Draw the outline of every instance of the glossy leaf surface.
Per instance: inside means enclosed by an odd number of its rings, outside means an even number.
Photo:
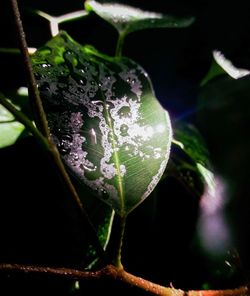
[[[86,185],[121,216],[125,216],[146,198],[155,187],[165,169],[168,160],[171,142],[171,127],[168,115],[156,99],[147,73],[136,63],[126,58],[112,58],[102,55],[92,48],[87,46],[81,46],[70,38],[66,33],[62,33],[51,40],[32,57],[35,72],[46,111],[52,135],[64,161],[70,171],[81,183]]]
[[[125,5],[113,3],[108,3],[102,4],[96,1],[89,0],[91,1],[86,1],[85,6],[86,10],[93,11],[105,20],[115,27],[120,34],[127,34],[136,31],[144,29],[153,28],[177,28],[186,27],[190,25],[194,20],[194,18],[190,17],[185,18],[166,15],[159,13],[144,11],[140,9]]]

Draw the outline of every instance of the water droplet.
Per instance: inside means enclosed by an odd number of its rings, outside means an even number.
[[[121,136],[128,136],[128,126],[124,124],[122,124],[120,128]]]
[[[129,117],[131,116],[130,107],[126,106],[122,106],[124,107],[120,108],[119,112],[118,110],[118,115],[121,117]]]
[[[73,137],[69,134],[63,134],[61,137],[62,141],[67,141],[72,142],[73,141]]]
[[[105,190],[103,190],[105,189],[101,190],[101,194],[103,195],[101,195],[103,200],[108,200],[109,198],[109,196]]]
[[[95,166],[88,166],[83,164],[82,166],[84,170],[88,170],[86,171],[91,172],[96,171],[97,167]]]
[[[39,86],[39,89],[41,92],[50,91],[50,88],[49,83],[45,82],[45,83]]]
[[[51,67],[51,65],[47,63],[45,63],[40,65],[42,66],[40,67],[44,68]]]
[[[120,165],[120,172],[121,176],[124,176],[126,172],[126,168],[125,165],[121,164],[123,165]]]
[[[65,155],[69,153],[70,151],[70,149],[68,148],[60,147],[59,145],[58,149],[59,147],[60,154]]]
[[[85,73],[85,70],[84,69],[80,69],[79,72],[83,74]]]
[[[90,140],[91,144],[97,144],[97,138],[95,130],[92,128],[89,132],[90,136]]]
[[[68,50],[65,52],[67,55],[72,55],[74,53],[72,51]]]
[[[80,158],[79,157],[77,153],[72,153],[73,155],[72,156],[75,161],[76,161]]]

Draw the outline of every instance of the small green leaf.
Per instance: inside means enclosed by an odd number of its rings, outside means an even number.
[[[3,148],[14,144],[20,136],[24,130],[24,126],[20,123],[15,120],[12,114],[1,105],[0,106],[0,148]]]
[[[198,168],[198,166],[186,153],[179,145],[173,142],[168,166],[164,174],[167,177],[174,177],[185,189],[185,190],[198,199],[201,197],[204,191],[204,186],[206,183],[205,179]],[[165,179],[162,179],[162,180],[164,183]]]
[[[227,73],[223,70],[224,69],[220,67],[217,62],[213,59],[209,70],[206,75],[203,79],[201,83],[201,86],[203,86],[209,82],[209,81],[218,77],[219,76],[224,75]]]
[[[171,161],[166,173],[175,177],[185,186],[187,190],[195,195],[200,198],[202,194],[204,189],[204,185],[211,187],[211,182],[213,174],[211,170],[211,167],[209,159],[209,154],[207,148],[201,135],[197,129],[193,125],[184,123],[185,122],[179,122],[174,128],[174,138],[173,142],[174,146],[172,150],[170,158]]]
[[[51,132],[63,159],[70,171],[81,183],[86,185],[121,216],[125,216],[146,198],[155,187],[165,169],[168,160],[172,136],[169,116],[156,99],[148,75],[138,64],[127,58],[111,58],[101,54],[89,46],[81,46],[70,38],[66,33],[62,32],[35,53],[32,57],[34,69],[48,119]]]
[[[166,15],[159,13],[144,11],[140,9],[125,5],[113,3],[106,3],[102,4],[96,1],[89,0],[85,2],[85,9],[88,11],[93,11],[102,18],[108,22],[115,27],[120,34],[126,35],[132,32],[144,29],[153,28],[179,28],[186,27],[193,23],[194,18],[190,17],[185,18]]]
[[[104,250],[105,250],[109,240],[112,227],[113,221],[114,212],[111,207],[104,203],[99,199],[95,198],[92,193],[84,188],[77,182],[75,182],[74,185],[76,188],[80,198],[84,201],[84,206],[85,206],[92,223],[95,229],[100,243]],[[90,269],[98,262],[98,256],[94,247],[89,243],[85,252],[84,262],[84,267]]]
[[[195,126],[191,124],[187,124],[183,122],[180,122],[174,126],[174,139],[180,143],[181,143],[180,147],[184,150],[187,155],[196,163],[199,163],[206,167],[210,167],[209,158],[209,153],[206,146],[204,141],[200,133]]]

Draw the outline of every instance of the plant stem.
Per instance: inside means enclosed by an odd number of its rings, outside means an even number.
[[[80,217],[82,218],[82,223],[87,224],[91,241],[99,256],[103,259],[105,259],[105,253],[100,243],[96,232],[94,227],[87,214],[66,170],[60,157],[60,155],[56,147],[51,138],[47,121],[46,116],[44,111],[34,75],[31,63],[29,56],[28,49],[23,28],[18,6],[16,0],[11,0],[18,35],[20,44],[20,48],[23,59],[24,62],[29,85],[29,97],[32,105],[34,109],[34,115],[36,116],[37,122],[36,123],[40,131],[47,141],[50,154],[52,156],[51,158],[64,185],[67,190],[69,195],[75,203],[76,207],[80,213]],[[41,137],[35,129],[29,129],[36,138],[41,142]],[[24,125],[28,124],[26,128],[31,128],[27,121],[23,121]],[[11,110],[14,111],[18,116],[18,114],[15,110]]]
[[[16,0],[11,0],[12,7],[14,16],[19,43],[21,54],[23,59],[27,78],[29,86],[29,96],[36,120],[36,124],[38,128],[45,137],[49,140],[50,134],[47,122],[42,103],[39,92],[37,86],[36,80],[34,76],[28,50],[25,34],[22,23],[19,10],[18,5]]]
[[[115,213],[112,229],[110,240],[107,247],[108,258],[109,258],[113,265],[119,269],[123,269],[123,267],[121,261],[121,256],[122,246],[126,221],[126,216],[122,217]]]
[[[61,179],[69,194],[75,202],[75,204],[80,212],[80,216],[84,220],[81,222],[88,224],[89,234],[92,242],[99,256],[104,259],[105,253],[100,243],[96,233],[95,229],[86,212],[79,197],[63,164],[58,151],[54,144],[49,140],[44,137],[41,133],[34,125],[30,119],[23,113],[21,111],[17,110],[15,106],[8,102],[4,95],[0,93],[0,104],[4,106],[8,111],[12,113],[15,118],[25,126],[36,139],[41,146],[45,151],[49,152],[52,157],[52,161],[57,169],[59,176]]]
[[[111,265],[108,265],[101,269],[93,272],[89,271],[83,271],[74,269],[64,268],[58,268],[44,267],[32,266],[13,264],[0,264],[0,273],[6,273],[8,274],[15,273],[38,274],[42,276],[52,276],[66,279],[71,280],[78,280],[84,282],[92,282],[93,285],[97,285],[102,278],[104,280],[109,279],[126,284],[128,286],[137,288],[145,292],[150,295],[167,296],[249,296],[250,294],[249,288],[247,286],[243,286],[235,289],[219,290],[198,290],[184,291],[180,289],[171,288],[162,286],[131,274],[122,269],[119,269]],[[109,282],[111,286],[114,282]]]
[[[125,32],[119,32],[119,34],[116,47],[115,57],[121,57],[122,55],[122,50],[124,42],[124,41],[126,34]]]

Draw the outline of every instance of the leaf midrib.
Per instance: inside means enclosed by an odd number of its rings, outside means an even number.
[[[124,210],[124,205],[125,207],[124,200],[124,184],[122,174],[121,176],[120,165],[121,165],[118,153],[117,152],[117,147],[115,143],[114,131],[111,117],[110,117],[108,109],[109,109],[104,97],[103,103],[104,101],[104,107],[105,111],[104,116],[106,117],[107,123],[109,127],[111,135],[112,146],[113,150],[114,159],[116,172],[117,173],[118,187],[118,191],[121,201],[121,216],[124,216],[125,211]]]

